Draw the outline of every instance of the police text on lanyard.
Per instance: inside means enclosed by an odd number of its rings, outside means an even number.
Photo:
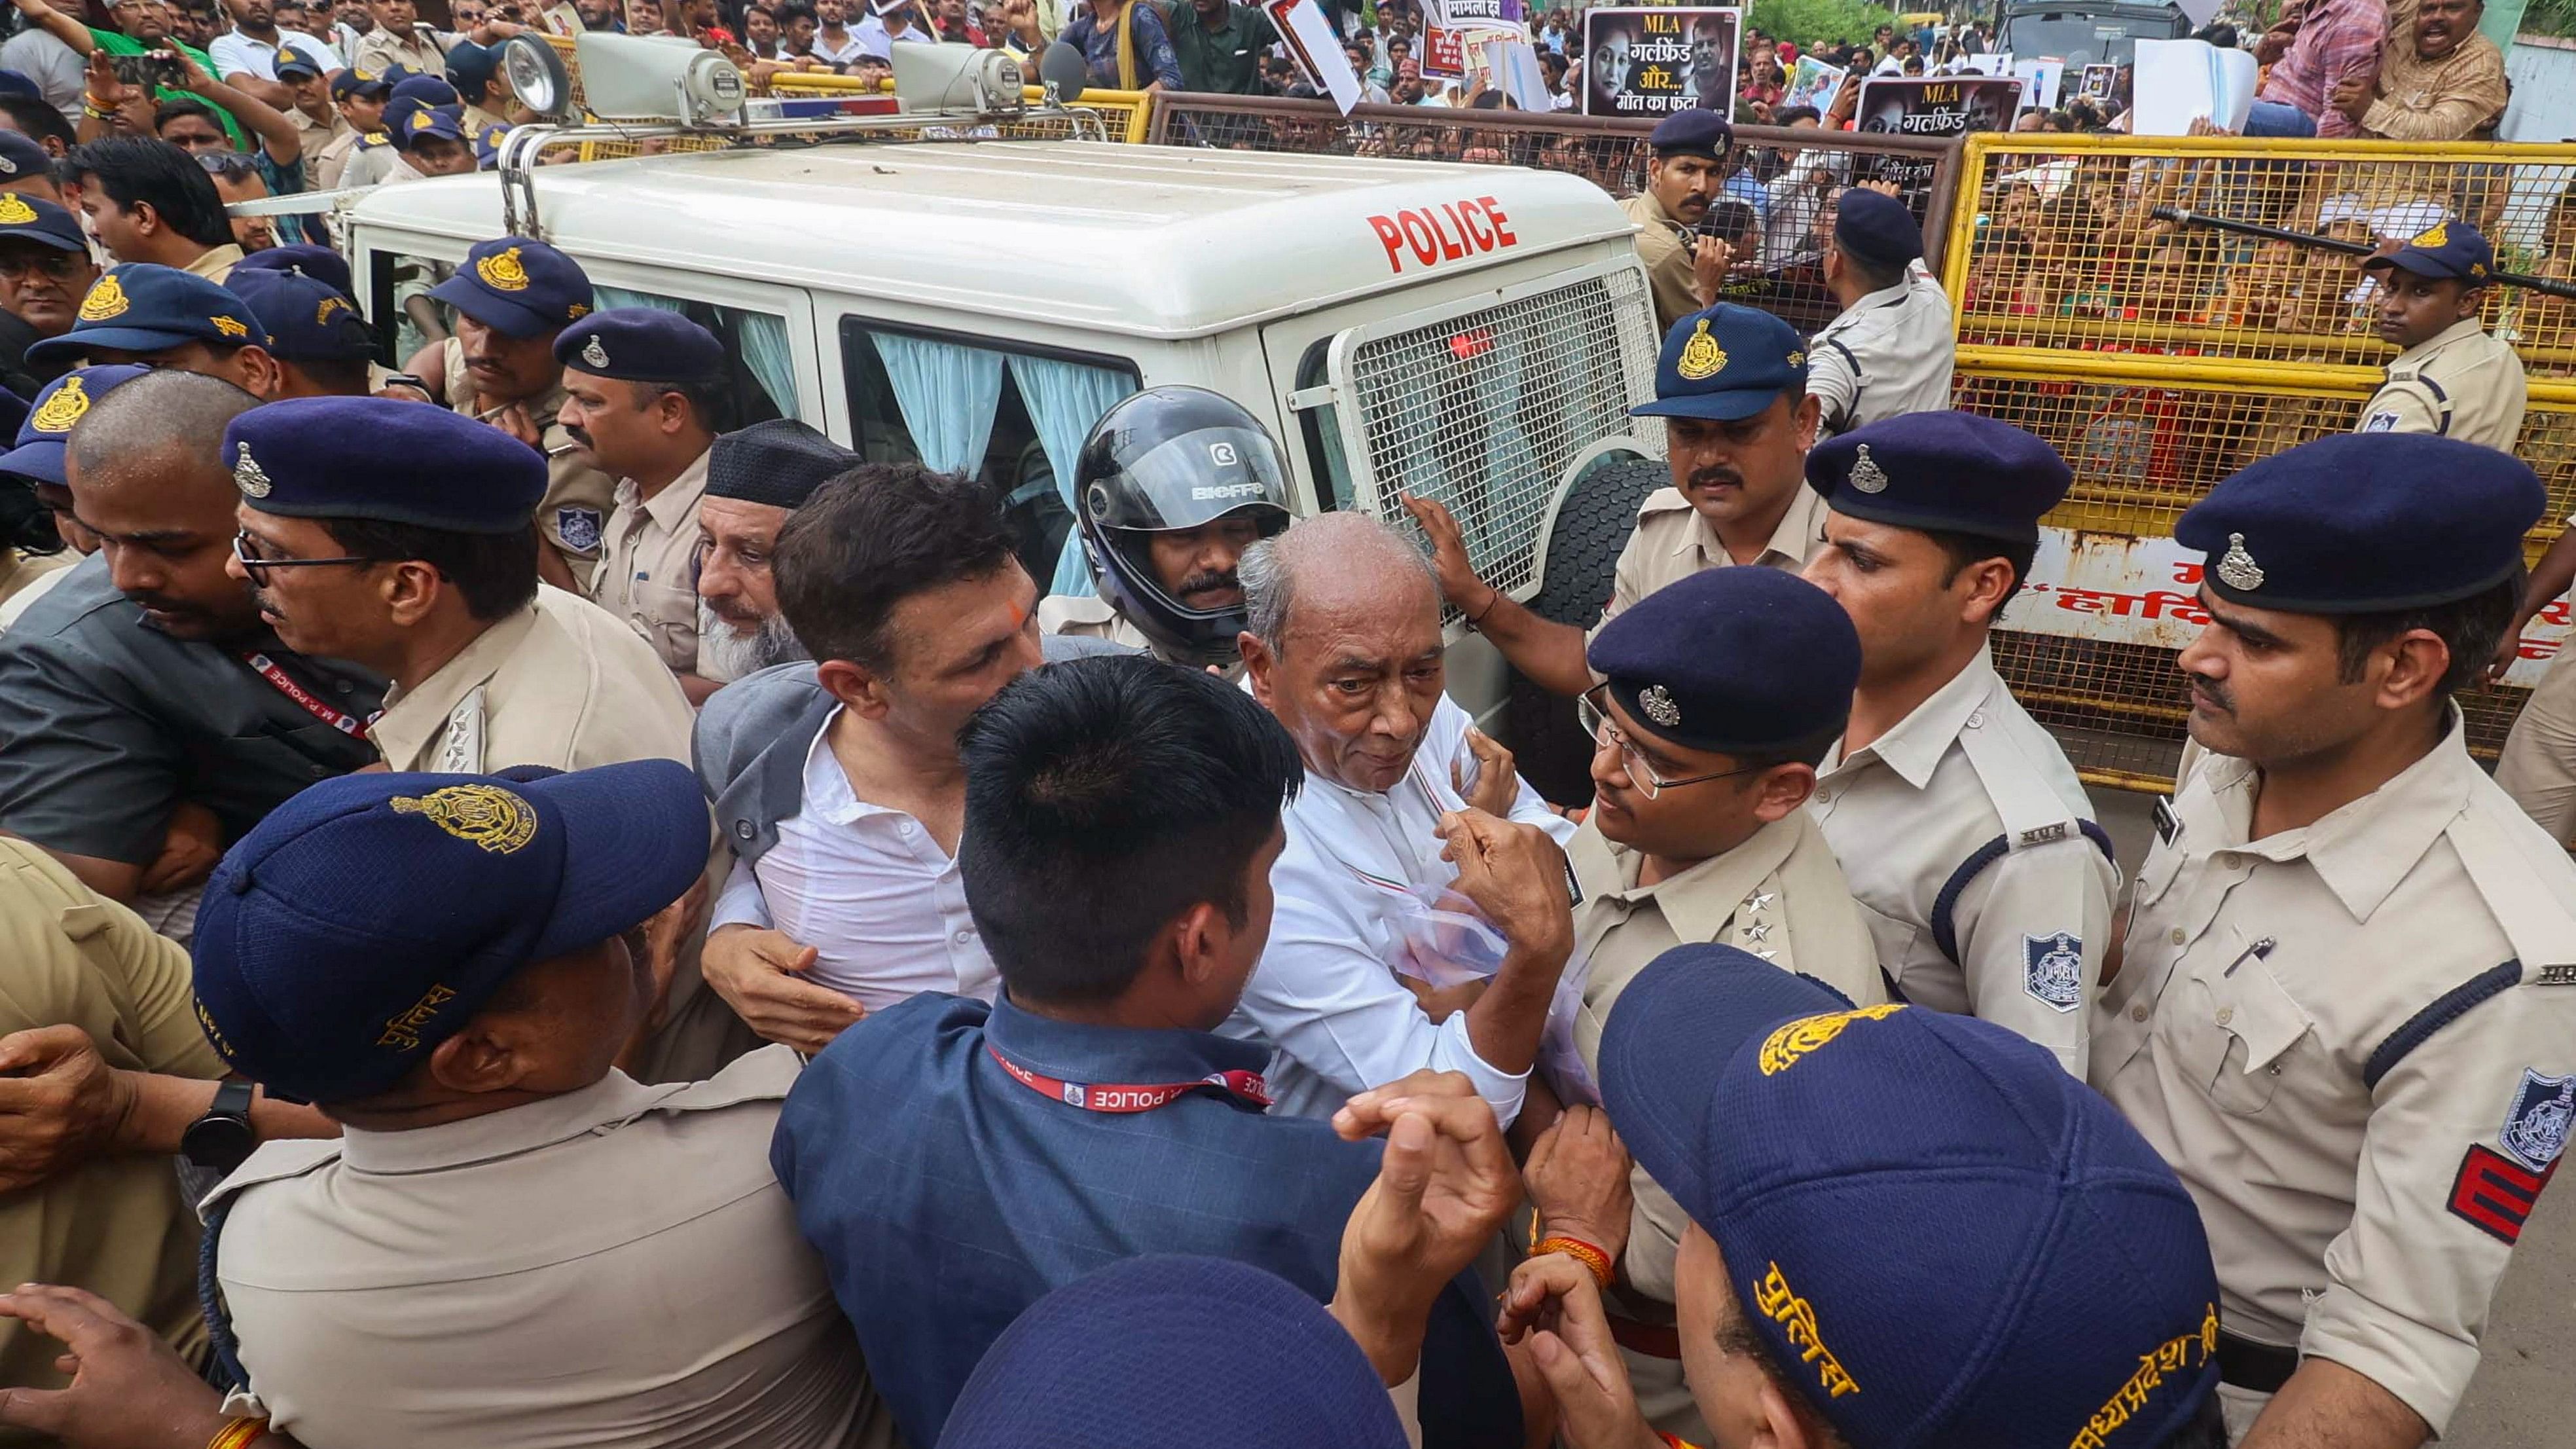
[[[1084,1110],[1106,1113],[1137,1113],[1156,1109],[1191,1091],[1207,1088],[1219,1089],[1255,1108],[1266,1109],[1272,1104],[1263,1076],[1243,1069],[1213,1072],[1197,1080],[1158,1084],[1090,1084],[1070,1082],[1042,1074],[1009,1059],[988,1041],[987,1052],[1008,1075],[1035,1091]]]
[[[337,710],[310,693],[288,675],[278,664],[263,653],[240,650],[239,657],[260,676],[297,705],[343,734],[364,740],[373,718],[365,719]]]

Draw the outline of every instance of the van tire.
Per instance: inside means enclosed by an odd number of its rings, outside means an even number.
[[[1664,460],[1628,456],[1603,458],[1578,479],[1560,505],[1549,536],[1541,590],[1524,605],[1543,619],[1587,629],[1597,622],[1612,593],[1616,560],[1634,530],[1639,506],[1652,491],[1670,484],[1670,467]],[[1587,804],[1595,794],[1588,769],[1594,749],[1576,721],[1574,702],[1551,693],[1516,670],[1511,675],[1501,719],[1520,774],[1548,800],[1567,809]]]

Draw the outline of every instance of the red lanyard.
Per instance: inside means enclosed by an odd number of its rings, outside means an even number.
[[[1084,1110],[1106,1113],[1136,1113],[1154,1110],[1189,1092],[1205,1087],[1216,1087],[1253,1106],[1265,1109],[1272,1104],[1264,1079],[1257,1073],[1240,1070],[1213,1072],[1195,1081],[1159,1084],[1082,1084],[1043,1075],[1009,1060],[987,1040],[987,1052],[1006,1073],[1033,1090]]]
[[[265,680],[305,710],[342,733],[360,739],[366,738],[371,719],[364,719],[335,709],[310,693],[295,681],[278,665],[263,653],[241,651],[239,657]]]

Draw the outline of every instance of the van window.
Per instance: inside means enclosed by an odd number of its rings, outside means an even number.
[[[1045,592],[1090,595],[1094,590],[1079,547],[1071,545],[1070,481],[1082,441],[1109,406],[1138,389],[1139,371],[1126,359],[1066,352],[996,348],[981,339],[844,318],[840,330],[854,445],[871,462],[916,462],[936,470],[976,475],[1002,495],[1022,564]]]
[[[594,296],[599,309],[647,306],[680,313],[716,334],[731,364],[719,417],[712,421],[718,431],[728,431],[793,413],[797,395],[786,321],[782,316],[598,284]],[[392,318],[394,343],[388,363],[399,368],[427,344],[445,341],[454,328],[454,310],[428,297],[429,290],[454,273],[454,264],[434,259],[378,252],[372,257],[376,293],[372,312],[382,336],[386,318]]]
[[[1316,481],[1318,511],[1345,510],[1355,507],[1355,488],[1340,435],[1337,407],[1327,403],[1298,414],[1308,454],[1310,476]],[[1315,341],[1300,359],[1295,385],[1300,390],[1322,386],[1327,382],[1331,337]]]

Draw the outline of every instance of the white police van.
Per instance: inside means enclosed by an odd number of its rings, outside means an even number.
[[[1065,505],[1077,443],[1111,401],[1141,386],[1192,383],[1236,398],[1271,428],[1293,462],[1296,512],[1356,507],[1398,518],[1397,490],[1443,499],[1457,515],[1484,577],[1555,616],[1588,623],[1598,611],[1637,502],[1663,475],[1661,429],[1625,415],[1651,392],[1657,334],[1629,218],[1585,179],[1517,168],[1059,140],[985,139],[1003,129],[1096,133],[1085,112],[1042,106],[1017,115],[906,112],[810,135],[816,121],[758,114],[756,102],[713,125],[520,127],[499,171],[376,188],[343,201],[339,218],[363,306],[382,323],[481,240],[530,230],[582,262],[605,305],[676,306],[718,330],[736,356],[747,421],[776,412],[798,416],[866,455],[985,474],[1009,495],[1031,573],[1061,590],[1089,591]],[[580,70],[594,112],[607,94],[666,98],[674,116],[725,90],[703,74],[713,54],[616,37],[583,37]],[[1507,671],[1488,644],[1459,633],[1451,691],[1509,736]],[[532,167],[538,153],[582,141],[700,145],[717,136],[731,147]],[[564,95],[532,41],[512,61],[522,100]],[[898,46],[899,92],[923,70],[995,53]],[[634,71],[667,63],[690,73],[659,83]],[[1018,76],[1003,75],[990,92],[1017,101]]]

